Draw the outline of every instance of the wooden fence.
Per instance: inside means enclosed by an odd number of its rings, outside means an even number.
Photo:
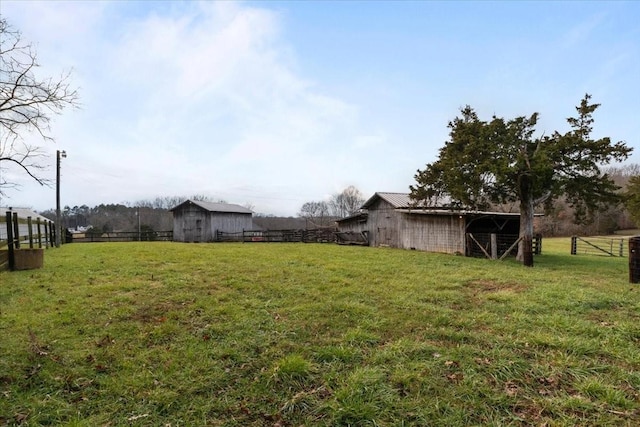
[[[627,243],[628,239],[624,238],[589,237],[583,237],[573,236],[571,239],[571,255],[596,255],[616,257],[628,257],[628,247]]]
[[[119,232],[99,233],[93,232],[68,234],[66,241],[69,243],[80,243],[103,242],[124,242],[147,241],[173,241],[173,231],[154,231],[144,230],[140,232],[135,231],[131,232]]]
[[[219,231],[216,232],[216,242],[243,242],[247,243],[252,242],[293,242],[316,243],[336,243],[336,229],[332,228],[319,228],[317,229],[281,230],[244,230],[240,232],[231,233]]]
[[[41,221],[40,217],[33,221],[32,217],[22,218],[18,218],[18,212],[6,211],[5,215],[0,217],[0,270],[8,269],[15,270],[15,250],[20,250],[22,247],[32,249],[48,248],[54,246],[56,229],[52,221]]]
[[[518,235],[487,233],[467,233],[466,256],[475,257],[485,257],[491,259],[503,259],[508,256],[514,256],[517,254],[518,244],[521,239]],[[535,235],[532,240],[533,254],[538,255],[542,253],[542,235]]]

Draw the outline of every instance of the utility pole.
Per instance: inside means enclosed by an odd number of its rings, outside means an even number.
[[[61,158],[66,158],[66,151],[57,150],[56,155],[56,223],[55,244],[59,249],[61,242],[62,225],[61,222],[60,199],[60,174]]]

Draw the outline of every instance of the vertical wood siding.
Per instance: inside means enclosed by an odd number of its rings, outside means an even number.
[[[216,233],[218,231],[230,233],[241,232],[244,230],[251,230],[253,226],[252,221],[252,217],[250,214],[232,213],[224,213],[212,212],[210,215],[209,225],[210,224],[209,232],[212,236],[211,240],[215,239]]]
[[[369,233],[370,246],[385,246],[406,249],[413,249],[432,252],[455,253],[465,253],[465,220],[457,215],[432,215],[403,213],[395,210],[394,206],[382,199],[378,199],[368,210],[368,219],[366,227]]]
[[[465,243],[464,218],[460,218],[459,215],[438,215],[408,214],[405,213],[401,222],[400,239],[400,247],[407,249],[413,249],[433,252],[452,253],[459,253],[464,254]]]
[[[368,227],[369,233],[369,241],[371,246],[385,246],[398,248],[402,247],[398,238],[398,234],[400,223],[400,213],[396,211],[394,207],[384,200],[380,199],[373,204],[369,209]]]
[[[231,232],[241,232],[244,230],[249,230],[253,227],[251,214],[210,212],[195,205],[187,205],[179,209],[173,211],[173,231],[174,241],[187,242],[210,242],[215,240],[216,236],[216,231]]]

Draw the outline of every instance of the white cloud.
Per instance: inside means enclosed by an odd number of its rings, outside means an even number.
[[[37,9],[44,25],[32,34],[43,39],[42,48],[45,57],[49,57],[50,42],[58,47],[73,39],[72,49],[62,51],[82,79],[83,111],[56,122],[56,135],[70,153],[65,165],[65,190],[82,204],[141,199],[161,194],[227,194],[224,198],[239,202],[253,201],[260,210],[261,198],[272,189],[279,189],[267,207],[277,212],[295,212],[302,201],[314,198],[313,194],[325,192],[337,178],[332,162],[337,148],[344,148],[363,140],[357,134],[358,111],[353,105],[314,90],[314,84],[295,74],[295,59],[280,34],[281,21],[278,13],[229,2],[203,2],[151,12],[122,20],[117,29],[107,30],[120,4],[88,4],[64,3],[62,9],[39,3],[31,6],[31,11]],[[238,199],[229,196],[229,189],[244,188]],[[88,40],[98,49],[92,51],[77,40]],[[54,41],[42,34],[59,31]],[[18,10],[28,14],[29,6],[19,6]],[[32,21],[23,16],[20,25]]]

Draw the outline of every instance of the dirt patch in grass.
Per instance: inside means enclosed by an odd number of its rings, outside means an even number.
[[[528,288],[524,284],[512,282],[498,282],[491,280],[481,279],[479,280],[472,280],[465,283],[464,287],[475,294],[481,293],[504,292],[510,292],[519,293],[524,291]]]
[[[184,309],[186,305],[189,305],[189,302],[164,302],[153,305],[146,305],[139,308],[128,319],[144,323],[160,323],[166,321],[168,315],[173,311]]]

